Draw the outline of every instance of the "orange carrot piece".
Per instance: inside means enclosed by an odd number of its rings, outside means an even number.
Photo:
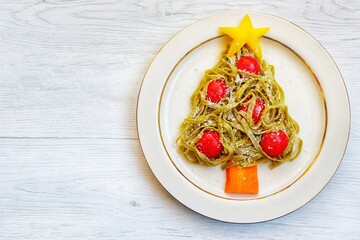
[[[228,193],[238,193],[257,194],[258,192],[259,186],[257,172],[257,166],[246,167],[244,168],[240,168],[236,166],[233,166],[226,169],[226,179],[225,192]]]

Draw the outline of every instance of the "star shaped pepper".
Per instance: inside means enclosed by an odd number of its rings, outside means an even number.
[[[250,18],[247,14],[241,22],[239,27],[223,27],[219,28],[220,31],[233,39],[230,45],[227,55],[229,58],[233,55],[238,51],[246,44],[253,50],[256,56],[260,59],[262,58],[262,52],[260,44],[258,38],[265,34],[265,33],[269,31],[269,27],[257,28],[253,28],[252,23]]]

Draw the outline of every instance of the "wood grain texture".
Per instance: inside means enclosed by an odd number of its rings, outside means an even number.
[[[270,0],[221,1],[207,0],[182,1],[106,0],[28,0],[20,1],[2,0],[0,7],[0,239],[233,239],[356,239],[360,238],[360,149],[360,82],[357,75],[360,70],[360,1],[354,0],[310,1]],[[304,207],[285,217],[264,223],[246,225],[228,224],[206,218],[191,211],[179,203],[162,188],[146,164],[138,142],[135,120],[137,95],[144,73],[156,53],[169,38],[184,27],[210,14],[234,10],[258,11],[277,15],[300,25],[320,41],[333,57],[341,70],[347,86],[352,106],[352,128],[348,148],[343,161],[334,178],[318,196]]]

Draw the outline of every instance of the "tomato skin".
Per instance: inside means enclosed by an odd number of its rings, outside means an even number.
[[[262,99],[258,98],[257,98],[255,102],[254,108],[252,114],[252,118],[254,122],[254,124],[257,124],[260,120],[262,115],[265,108],[265,104]]]
[[[289,142],[288,137],[284,131],[282,130],[277,130],[279,131],[268,132],[263,134],[260,143],[260,145],[263,151],[269,156],[274,158],[279,156],[280,155],[281,155],[288,145]]]
[[[202,136],[198,141],[196,144],[197,149],[207,157],[210,158],[214,158],[218,157],[223,149],[223,146],[220,140],[220,137],[217,131],[205,130]]]
[[[260,66],[257,60],[254,58],[250,56],[244,56],[240,58],[237,63],[237,68],[244,71],[254,74],[259,74],[260,72]]]
[[[206,99],[214,103],[218,103],[219,102],[228,95],[228,87],[224,80],[218,79],[214,80],[212,80],[208,85],[207,90]]]
[[[265,108],[265,104],[263,100],[261,98],[257,98],[255,101],[255,103],[252,114],[252,117],[254,124],[257,124],[260,120],[262,116],[263,112]],[[249,106],[247,105],[239,105],[237,108],[238,111],[241,111],[248,112]],[[250,100],[246,100],[245,103],[249,101]]]

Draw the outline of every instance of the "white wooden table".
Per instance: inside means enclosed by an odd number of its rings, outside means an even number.
[[[354,0],[313,1],[267,0],[224,1],[202,0],[187,1],[83,0],[27,0],[22,1],[2,0],[0,4],[0,239],[239,239],[360,239],[360,113],[359,109],[360,99],[360,1]],[[136,102],[140,84],[146,69],[157,52],[170,37],[185,26],[214,13],[234,10],[258,11],[273,14],[287,19],[303,27],[321,42],[333,57],[340,69],[347,85],[352,106],[352,128],[348,148],[342,163],[333,179],[321,193],[307,205],[290,215],[264,223],[244,225],[230,224],[212,220],[197,214],[180,204],[163,189],[148,167],[142,154],[137,137],[135,120]]]

